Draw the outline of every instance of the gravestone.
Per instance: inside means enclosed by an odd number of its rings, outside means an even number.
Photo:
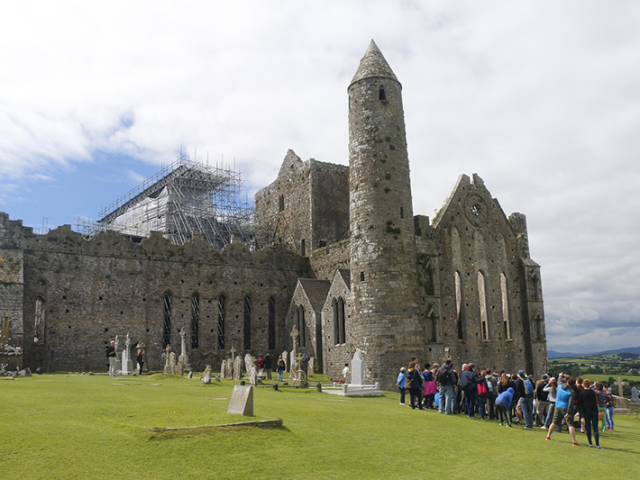
[[[362,355],[360,349],[357,348],[351,361],[351,384],[357,386],[364,385],[364,364]]]
[[[638,402],[638,388],[634,386],[634,387],[631,388],[631,401],[634,402]]]
[[[252,357],[251,355],[247,353],[244,358],[245,367],[245,371],[246,371],[248,375],[251,371],[252,361]]]
[[[250,385],[255,386],[257,385],[258,380],[257,369],[255,365],[252,365],[251,368],[249,377],[250,381]]]
[[[175,375],[177,371],[176,360],[176,356],[175,352],[170,352],[169,357],[169,368],[170,374]]]
[[[233,390],[227,413],[228,414],[234,414],[246,416],[253,416],[253,386],[246,386],[236,385]]]
[[[209,365],[207,365],[203,373],[202,380],[201,380],[203,384],[210,384],[211,382],[211,366]]]
[[[236,356],[234,360],[233,375],[233,380],[240,380],[242,375],[242,368],[243,362],[242,358],[240,355]]]
[[[164,359],[165,357],[164,374],[171,374],[173,373],[171,367],[171,349],[170,345],[167,345],[165,352],[163,355]]]
[[[289,364],[288,351],[287,352],[286,350],[282,352],[282,358],[285,363],[285,371],[289,370],[288,369]]]
[[[115,346],[114,344],[116,355],[116,361],[115,370],[116,372],[122,370],[121,355],[119,348],[119,338],[117,334],[115,337]]]
[[[178,360],[179,368],[179,375],[183,375],[183,370],[189,370],[191,369],[186,348],[186,332],[183,326],[180,332],[181,340],[181,353]]]
[[[297,373],[298,367],[295,356],[295,350],[289,353],[289,359],[290,371],[289,380],[291,381],[295,381],[297,377]]]
[[[308,376],[315,375],[315,357],[311,357],[309,360],[308,367]]]
[[[233,377],[233,370],[234,364],[232,359],[229,357],[226,361],[226,376],[223,378],[232,379]]]
[[[123,375],[128,375],[133,372],[133,365],[132,361],[130,357],[130,336],[128,331],[127,333],[125,343],[125,347],[122,352],[121,361],[121,371]]]
[[[221,367],[220,376],[222,378],[227,378],[227,363],[226,359],[223,359],[221,363]]]

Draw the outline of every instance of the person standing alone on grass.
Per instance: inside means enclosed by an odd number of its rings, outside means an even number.
[[[115,376],[116,372],[116,354],[115,341],[111,341],[109,345],[106,350],[106,354],[109,361],[109,376]]]
[[[139,370],[139,375],[142,375],[143,371],[144,358],[144,349],[142,348],[138,348],[137,353],[137,363]]]
[[[400,394],[400,405],[405,405],[405,390],[407,377],[406,376],[406,368],[402,367],[399,374],[397,379],[396,386],[398,387]]]
[[[283,381],[283,375],[286,368],[286,365],[281,354],[279,357],[277,363],[278,381]]]

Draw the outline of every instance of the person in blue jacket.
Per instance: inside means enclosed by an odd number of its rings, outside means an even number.
[[[576,382],[574,378],[560,372],[558,379],[558,386],[556,394],[556,407],[552,423],[545,440],[549,440],[556,427],[561,425],[562,421],[565,420],[573,442],[573,446],[579,446],[576,437],[574,423],[574,418],[576,410],[574,402],[575,394],[573,388]]]
[[[405,405],[405,390],[407,377],[406,376],[406,368],[402,367],[400,370],[397,380],[396,384],[399,390],[400,394],[400,405]]]
[[[496,398],[495,403],[496,416],[498,417],[500,426],[502,425],[505,418],[507,426],[512,427],[512,426],[509,414],[509,409],[510,409],[514,394],[514,389],[510,387],[503,392]]]

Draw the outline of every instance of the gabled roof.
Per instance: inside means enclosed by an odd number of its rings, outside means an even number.
[[[299,278],[298,281],[309,301],[314,311],[319,312],[321,311],[326,300],[331,284],[328,280],[323,280]]]
[[[350,291],[350,270],[348,269],[338,269],[337,271],[340,275],[348,288],[349,288]]]

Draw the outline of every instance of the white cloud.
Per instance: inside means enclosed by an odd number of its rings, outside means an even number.
[[[193,156],[232,163],[241,170],[251,193],[273,180],[287,149],[292,148],[302,157],[347,164],[347,86],[370,39],[375,38],[402,83],[414,190],[414,212],[432,216],[449,194],[459,174],[479,173],[506,211],[527,213],[532,257],[542,265],[549,347],[592,347],[606,340],[593,334],[608,324],[627,329],[628,335],[608,335],[607,343],[640,344],[640,333],[628,326],[639,320],[640,266],[638,213],[640,206],[639,185],[640,63],[635,60],[640,46],[640,6],[633,2],[560,2],[426,2],[334,1],[319,2],[14,2],[3,5],[0,14],[0,165],[0,182],[16,186],[0,193],[0,206],[35,193],[24,191],[35,176],[60,179],[78,162],[95,162],[96,152],[131,156],[146,164],[169,164],[182,146]],[[132,176],[124,174],[121,187],[105,203],[127,191]]]

